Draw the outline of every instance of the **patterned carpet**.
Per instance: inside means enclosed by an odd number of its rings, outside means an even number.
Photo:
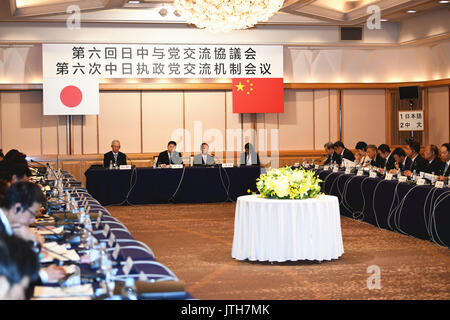
[[[339,259],[329,262],[315,262],[261,263],[235,260],[231,258],[231,252],[234,227],[234,216],[235,204],[231,203],[187,205],[157,205],[118,207],[107,207],[111,214],[116,217],[127,226],[135,238],[148,244],[155,253],[158,260],[166,265],[182,280],[186,282],[187,290],[197,299],[287,299],[291,300],[304,299],[450,299],[450,251],[436,244],[378,228],[374,226],[347,218],[341,216],[341,222],[345,254]],[[370,265],[377,265],[381,271],[380,289],[368,290],[367,279],[372,275],[366,272]]]

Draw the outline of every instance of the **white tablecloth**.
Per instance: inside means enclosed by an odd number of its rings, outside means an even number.
[[[236,207],[233,244],[232,249],[232,257],[239,260],[264,261],[274,261],[278,262],[304,260],[329,260],[339,258],[344,252],[340,221],[339,203],[336,196],[322,195],[318,199],[288,200],[265,199],[252,195],[238,197]]]

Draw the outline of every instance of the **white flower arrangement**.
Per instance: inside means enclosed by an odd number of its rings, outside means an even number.
[[[321,188],[319,183],[323,181],[319,179],[315,172],[311,170],[297,169],[293,169],[288,166],[280,169],[271,169],[265,174],[261,174],[256,183],[257,188],[260,193],[260,197],[264,198],[281,199],[304,199],[317,198],[320,194]]]

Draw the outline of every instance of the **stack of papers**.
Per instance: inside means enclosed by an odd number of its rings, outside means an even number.
[[[53,227],[49,227],[38,229],[38,233],[41,235],[45,236],[46,235],[63,234],[64,232],[64,227],[62,226],[57,228]]]
[[[79,297],[83,297],[81,296],[88,297],[93,296],[94,292],[91,284],[83,284],[85,285],[80,285],[68,287],[56,287],[36,286],[34,290],[34,298],[48,298]]]
[[[59,245],[55,242],[48,242],[50,243],[45,243],[43,248],[43,252],[46,256],[42,258],[40,262],[42,263],[51,262],[54,260],[52,259],[57,259],[61,261],[80,261],[80,257],[75,250],[67,250],[67,248],[63,245]]]

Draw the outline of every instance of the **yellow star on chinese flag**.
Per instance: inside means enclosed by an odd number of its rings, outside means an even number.
[[[243,91],[243,88],[246,86],[244,85],[240,82],[239,84],[235,85],[237,87],[237,91]]]

